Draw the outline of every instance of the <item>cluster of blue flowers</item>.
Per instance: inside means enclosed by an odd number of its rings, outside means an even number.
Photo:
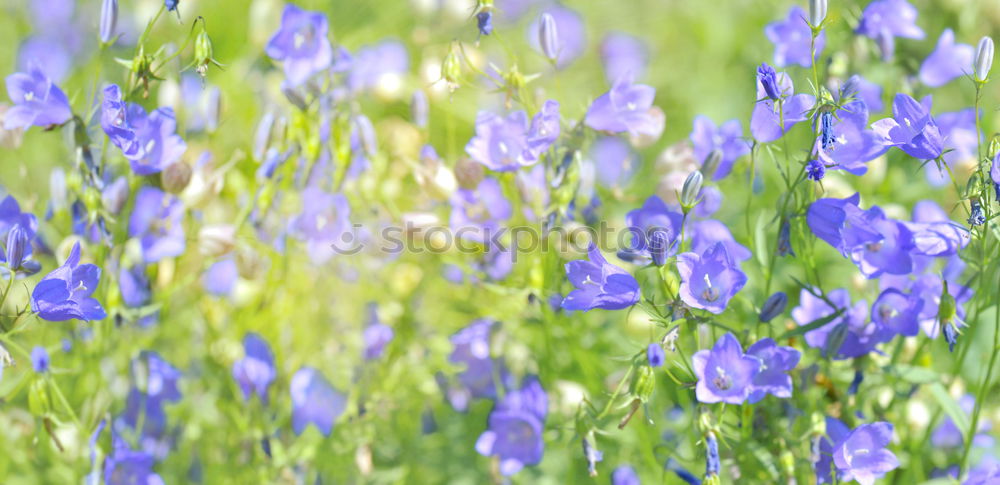
[[[403,434],[438,435],[482,461],[460,465],[500,484],[570,466],[597,478],[608,461],[611,484],[630,485],[659,473],[689,484],[754,483],[911,483],[931,476],[952,477],[964,485],[1000,484],[989,406],[1000,345],[995,219],[1000,195],[1000,138],[983,128],[994,46],[988,35],[973,47],[947,27],[922,62],[908,65],[904,83],[871,82],[852,59],[874,53],[886,65],[926,34],[908,0],[872,0],[855,15],[830,15],[827,0],[792,7],[762,31],[775,51],[738,83],[753,101],[748,120],[693,116],[690,133],[649,164],[642,162],[668,128],[651,75],[652,51],[641,37],[609,32],[596,50],[607,86],[578,99],[532,84],[560,76],[590,51],[582,14],[555,1],[476,0],[462,37],[416,62],[406,44],[390,38],[352,49],[334,42],[328,14],[286,3],[259,43],[260,60],[235,67],[272,82],[252,134],[235,133],[240,145],[215,149],[216,134],[226,131],[218,69],[206,18],[186,19],[185,4],[166,0],[147,25],[126,25],[117,0],[101,0],[94,47],[83,42],[71,1],[45,0],[57,15],[33,15],[33,34],[18,50],[18,71],[7,76],[8,103],[0,111],[4,146],[51,139],[62,130],[74,163],[51,170],[49,205],[33,214],[39,194],[4,195],[0,209],[0,406],[25,404],[39,435],[59,451],[87,449],[86,484],[170,483],[172,460],[186,460],[186,479],[207,484],[199,455],[218,455],[200,420],[224,422],[230,464],[268,463],[259,480],[323,483],[352,466],[349,481],[395,481],[424,467]],[[931,92],[966,77],[975,89],[974,106],[936,115]],[[95,74],[90,91],[73,85],[74,56],[91,50],[114,61],[119,71]],[[490,49],[523,17],[534,59],[492,57]],[[921,174],[937,198],[900,197],[885,173],[903,166]],[[179,18],[187,36],[154,50],[152,38],[162,15]],[[461,129],[450,103],[483,86],[489,93]],[[375,254],[386,229],[402,229],[397,251]],[[397,101],[402,92],[410,101],[409,117],[371,107]],[[638,448],[625,430],[670,421],[661,436],[643,430]],[[57,353],[44,343],[54,322],[68,322]],[[966,333],[983,338],[994,314],[993,347],[982,351]],[[519,230],[527,227],[544,247],[524,250]],[[597,230],[623,222],[618,246]],[[551,449],[573,449],[557,466],[544,461]],[[975,382],[960,378],[969,359],[979,359]],[[949,359],[955,370],[936,370],[930,353]],[[2,372],[22,358],[31,364],[13,376]],[[443,420],[461,423],[460,434],[438,430]],[[354,298],[356,282],[370,286],[368,298]],[[420,416],[419,433],[407,426],[409,415]],[[308,299],[285,289],[310,289]]]

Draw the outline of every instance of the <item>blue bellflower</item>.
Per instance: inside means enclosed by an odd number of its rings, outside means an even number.
[[[153,187],[143,187],[137,193],[134,206],[129,221],[129,236],[139,238],[144,261],[148,263],[156,262],[166,258],[178,256],[183,253],[186,245],[183,223],[184,215],[184,207],[182,202],[176,197]]]
[[[712,120],[704,116],[699,115],[694,119],[692,132],[689,137],[693,145],[694,155],[696,160],[703,163],[711,152],[718,147],[722,152],[722,158],[713,175],[713,180],[720,180],[729,174],[736,160],[750,152],[750,145],[743,139],[742,127],[739,120],[730,120],[717,127]]]
[[[919,103],[907,94],[900,93],[894,98],[893,109],[893,117],[880,120],[873,123],[871,128],[880,138],[884,145],[897,147],[914,158],[925,160],[933,160],[941,156],[943,149],[943,140],[939,127],[930,113],[931,104],[930,97],[925,98],[923,103]]]
[[[693,308],[700,308],[716,314],[722,313],[733,296],[743,288],[747,281],[746,274],[742,272],[723,243],[718,242],[701,253],[689,252],[678,255],[677,269],[681,279],[679,294],[684,303]]]
[[[808,24],[806,12],[800,6],[793,6],[785,19],[766,25],[765,33],[769,40],[775,45],[774,62],[776,66],[783,67],[795,64],[805,67],[811,66],[813,61],[811,51],[811,29]],[[821,32],[815,40],[815,55],[819,56],[825,45],[825,32]]]
[[[759,371],[753,376],[750,388],[749,400],[751,404],[761,401],[768,393],[780,398],[790,398],[793,390],[792,378],[787,373],[796,367],[801,357],[801,352],[791,347],[780,346],[772,338],[764,338],[750,346],[747,350],[746,355],[757,358],[761,363]]]
[[[641,136],[658,137],[663,129],[663,123],[652,111],[655,94],[655,88],[642,84],[633,84],[633,75],[627,74],[616,80],[611,90],[594,100],[586,113],[585,124],[592,129],[614,133],[621,133],[626,132],[632,136]]]
[[[292,403],[292,426],[296,435],[302,434],[309,425],[314,425],[325,437],[330,434],[337,419],[345,411],[347,403],[346,396],[332,386],[319,371],[311,367],[302,367],[293,375],[290,385],[290,392]]]
[[[940,87],[955,79],[971,73],[975,55],[973,46],[966,44],[955,44],[954,33],[951,29],[945,29],[942,33],[934,50],[925,60],[920,67],[919,76],[921,82],[931,87]]]
[[[638,283],[633,276],[623,269],[608,262],[592,242],[588,250],[589,260],[577,260],[567,263],[565,267],[567,277],[576,288],[568,294],[562,302],[562,309],[588,311],[595,308],[614,310],[626,308],[637,303],[640,297],[640,291]]]
[[[100,320],[106,317],[106,313],[99,302],[92,296],[99,282],[101,270],[93,264],[80,264],[80,245],[76,242],[64,264],[44,277],[35,287],[32,293],[31,304],[33,311],[37,312],[40,318],[50,321],[62,321],[71,319],[88,320]]]
[[[321,12],[306,11],[289,2],[283,10],[279,30],[271,38],[265,48],[266,55],[278,61],[283,61],[285,75],[291,86],[297,86],[308,80],[311,76],[324,70],[330,66],[333,60],[333,50],[327,37],[328,23],[326,15]]]
[[[245,357],[235,362],[232,368],[232,375],[239,386],[245,400],[249,400],[253,395],[257,395],[266,404],[268,400],[268,389],[276,377],[276,372],[273,353],[268,344],[261,336],[255,333],[248,333],[244,338],[243,343]]]
[[[860,21],[856,32],[877,41],[882,50],[883,58],[887,60],[892,57],[895,37],[914,39],[923,39],[925,35],[923,31],[916,23],[918,12],[916,8],[905,0],[874,0],[866,6],[862,12]]]
[[[706,404],[721,402],[732,404],[743,404],[751,394],[754,376],[758,373],[762,363],[760,359],[744,354],[739,341],[729,332],[718,339],[711,350],[700,350],[692,356],[693,369],[697,378],[696,395],[698,401]]]
[[[27,128],[31,126],[48,127],[64,124],[71,119],[72,113],[68,99],[61,89],[53,82],[37,67],[33,66],[27,73],[18,72],[10,75],[6,78],[7,93],[14,105],[4,113],[4,129],[9,130]]]
[[[755,105],[751,116],[750,129],[751,133],[756,140],[763,143],[774,141],[780,138],[798,123],[808,119],[808,113],[813,107],[815,103],[815,97],[808,94],[794,94],[794,84],[786,72],[775,73],[773,69],[765,64],[758,69],[756,84],[758,102]]]
[[[481,434],[476,443],[475,448],[481,455],[498,457],[501,475],[508,476],[515,474],[525,466],[535,465],[541,461],[544,450],[543,434],[545,421],[548,411],[548,396],[536,377],[528,377],[521,388],[507,392],[490,413],[488,420],[489,428]]]

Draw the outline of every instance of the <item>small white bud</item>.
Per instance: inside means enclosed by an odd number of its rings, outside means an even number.
[[[975,70],[975,76],[977,81],[981,82],[985,82],[989,75],[993,61],[994,55],[994,44],[992,38],[988,36],[984,36],[979,42],[976,53]]]
[[[826,19],[828,4],[827,0],[810,0],[809,10],[810,16],[810,23],[812,27],[817,27]]]

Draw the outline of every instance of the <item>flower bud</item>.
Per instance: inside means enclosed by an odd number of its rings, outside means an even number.
[[[476,16],[477,18],[477,25],[480,35],[490,35],[493,30],[492,20],[493,14],[491,10],[487,9],[479,12]]]
[[[207,31],[203,29],[196,37],[194,47],[194,60],[198,74],[205,78],[209,64],[215,62],[213,58],[213,47]]]
[[[721,466],[718,445],[718,441],[714,432],[712,431],[708,431],[705,436],[706,456],[706,478],[711,477],[718,476]]]
[[[118,12],[118,0],[103,0],[101,7],[99,29],[99,36],[102,44],[107,44],[111,42],[115,34]]]
[[[453,44],[442,63],[441,73],[442,77],[445,81],[448,87],[450,92],[454,92],[460,85],[462,70],[460,55]]]
[[[810,0],[809,10],[810,18],[810,23],[813,28],[820,26],[827,16],[828,4],[827,0]]]
[[[721,163],[723,153],[721,149],[715,147],[708,155],[703,162],[700,170],[705,178],[711,179]]]
[[[783,292],[776,292],[769,297],[761,308],[759,316],[760,322],[767,323],[785,311],[788,301],[788,296]]]
[[[638,365],[637,372],[632,384],[631,394],[635,398],[644,403],[648,401],[652,394],[655,388],[655,375],[652,369],[649,365]]]
[[[670,249],[669,233],[664,229],[657,228],[651,231],[649,238],[648,249],[654,264],[657,266],[663,266],[666,262]]]
[[[782,218],[780,225],[777,246],[777,255],[783,257],[788,255],[795,256],[795,254],[791,244],[790,235],[790,221],[786,218]]]
[[[161,182],[164,189],[168,192],[175,194],[182,192],[188,185],[192,177],[192,169],[188,164],[182,161],[178,161],[166,167],[161,174]]]
[[[992,38],[988,36],[984,36],[979,42],[976,53],[975,70],[975,76],[977,81],[981,83],[986,82],[990,72],[994,56],[994,44]]]
[[[831,358],[836,357],[846,338],[849,329],[846,323],[841,323],[836,325],[827,338],[826,346],[823,350],[823,355],[827,358]]]
[[[776,101],[781,98],[781,90],[778,84],[776,71],[765,62],[760,65],[757,70],[757,77],[765,91],[765,92],[769,99]]]
[[[704,177],[702,173],[696,170],[690,173],[687,177],[682,187],[680,202],[685,213],[697,204],[699,195],[701,191]]]
[[[228,253],[234,249],[236,242],[236,227],[230,224],[217,224],[213,225],[206,225],[199,230],[199,250],[201,254],[211,257],[219,257]]]
[[[646,351],[647,360],[650,367],[659,367],[663,365],[665,358],[665,354],[662,346],[657,343],[650,343]]]
[[[8,267],[13,271],[17,271],[21,266],[24,259],[30,252],[30,241],[28,233],[20,224],[16,224],[8,233],[7,237],[5,254]]]
[[[544,54],[550,61],[555,62],[559,53],[559,40],[557,26],[554,18],[548,13],[543,13],[540,18],[538,30],[538,36],[539,44]]]

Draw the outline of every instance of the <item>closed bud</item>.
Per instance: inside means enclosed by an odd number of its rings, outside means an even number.
[[[8,233],[7,237],[5,254],[8,267],[13,271],[17,271],[21,266],[24,259],[30,252],[30,241],[28,233],[20,224],[16,224]]]
[[[828,4],[827,0],[810,0],[809,10],[810,18],[810,23],[813,28],[817,28],[820,26],[827,16]]]
[[[849,330],[846,323],[841,323],[836,325],[829,335],[823,351],[824,356],[828,358],[832,358],[836,357],[846,338]]]
[[[696,170],[690,173],[687,177],[682,187],[680,202],[685,213],[687,212],[697,204],[699,195],[702,188],[704,176],[701,172]]]
[[[975,70],[976,80],[981,83],[986,82],[990,72],[994,56],[994,43],[991,37],[985,35],[979,42],[976,53]]]
[[[475,189],[485,176],[483,165],[475,162],[470,159],[462,158],[456,164],[454,170],[459,186],[466,189]]]
[[[957,312],[957,308],[956,301],[949,291],[948,282],[944,280],[942,290],[939,300],[940,300],[938,307],[938,321],[943,325],[950,323],[955,319]]]
[[[477,25],[480,35],[489,35],[493,32],[493,27],[492,23],[493,13],[490,9],[480,11],[476,16],[477,18]]]
[[[198,35],[195,40],[194,49],[194,60],[197,73],[203,77],[206,75],[209,64],[215,62],[213,58],[213,49],[211,40],[206,30],[203,29]]]
[[[719,453],[717,437],[713,431],[709,431],[705,434],[706,458],[706,478],[717,477],[721,467],[721,463]]]
[[[715,147],[708,155],[703,162],[700,170],[705,178],[711,179],[721,163],[723,153],[721,149]]]
[[[217,224],[213,225],[206,225],[199,230],[199,250],[201,254],[211,257],[219,257],[228,253],[235,248],[236,240],[236,227],[229,224]]]
[[[188,185],[192,177],[192,169],[188,164],[182,161],[178,161],[166,167],[161,174],[161,182],[164,189],[168,192],[175,194],[182,192]]]
[[[101,43],[106,44],[110,43],[114,37],[117,23],[118,11],[118,0],[103,0],[101,7],[99,29],[99,35]]]
[[[648,365],[639,365],[637,369],[637,373],[634,379],[631,393],[633,397],[644,403],[648,401],[652,394],[655,387],[655,375],[652,368]]]
[[[458,55],[460,55],[456,48],[452,45],[442,64],[441,73],[442,77],[445,81],[450,91],[453,92],[459,87],[462,74],[462,62]]]
[[[538,30],[538,36],[539,44],[545,56],[551,61],[555,62],[559,53],[559,40],[557,26],[554,18],[548,13],[543,13],[540,18]]]
[[[759,316],[760,322],[767,323],[784,312],[788,302],[788,296],[783,292],[776,292],[769,297],[761,308]]]
[[[657,266],[663,266],[666,262],[670,248],[669,234],[665,229],[659,228],[652,230],[649,238],[648,249],[654,264]]]

